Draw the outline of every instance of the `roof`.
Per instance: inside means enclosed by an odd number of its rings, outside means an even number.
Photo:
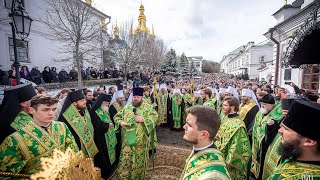
[[[301,8],[301,7],[304,2],[304,0],[296,0],[291,4],[284,5],[283,7],[282,7],[277,11],[273,14],[271,15],[273,16],[279,12],[284,9],[295,8]]]
[[[293,19],[297,17],[299,17],[299,16],[302,12],[306,12],[310,10],[309,9],[313,7],[314,5],[318,0],[317,0],[313,1],[313,2],[309,4],[305,7],[299,11],[295,13],[289,17],[285,20],[275,25],[273,28],[275,28],[279,27]],[[267,37],[268,39],[269,37],[270,31],[267,32],[263,34],[263,35]],[[276,30],[275,33],[277,33]],[[295,0],[297,1],[299,0]]]
[[[78,1],[82,1],[80,2],[90,8],[97,13],[97,15],[104,18],[108,18],[111,19],[111,16],[106,15],[106,14],[99,10],[90,5],[85,2],[81,0]]]

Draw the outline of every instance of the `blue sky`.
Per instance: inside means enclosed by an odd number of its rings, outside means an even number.
[[[239,46],[243,45],[250,41],[260,42],[266,39],[263,34],[276,24],[276,20],[271,15],[284,5],[284,0],[143,0],[143,4],[145,8],[145,14],[147,18],[147,26],[151,29],[153,23],[155,30],[155,34],[164,40],[169,48],[172,47],[180,54],[184,52],[189,56],[202,56],[209,60],[216,61],[220,61],[224,55],[231,51]],[[133,19],[135,28],[138,22],[140,0],[94,0],[94,6],[112,17],[112,24],[108,26],[110,31],[116,20],[120,24],[127,22]],[[294,0],[288,1],[290,3]]]

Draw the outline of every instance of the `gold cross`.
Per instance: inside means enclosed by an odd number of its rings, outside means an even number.
[[[283,0],[285,1],[285,5],[289,4],[288,3],[288,0]]]

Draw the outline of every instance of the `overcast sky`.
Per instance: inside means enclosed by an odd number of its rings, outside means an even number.
[[[180,54],[184,52],[189,56],[202,56],[207,59],[219,62],[223,56],[237,47],[245,44],[249,41],[254,41],[258,43],[267,39],[263,35],[269,28],[274,26],[276,21],[271,15],[284,5],[284,0],[143,0],[143,4],[145,8],[145,14],[147,18],[147,25],[151,31],[152,23],[154,26],[155,34],[164,40],[169,48],[172,47]],[[133,19],[135,28],[138,23],[140,0],[94,0],[94,6],[108,15],[112,16],[112,24],[117,20],[118,24],[127,22]],[[109,25],[109,30],[112,30],[112,25]]]

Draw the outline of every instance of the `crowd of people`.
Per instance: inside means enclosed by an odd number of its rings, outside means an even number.
[[[28,66],[21,66],[20,70],[20,77],[29,81],[33,82],[38,85],[50,83],[64,83],[72,81],[78,81],[78,72],[75,67],[68,72],[63,68],[58,72],[56,67],[52,67],[46,66],[41,72],[37,67],[33,67],[29,70]],[[86,68],[81,68],[81,78],[84,80],[106,79],[113,78],[124,78],[125,75],[123,70],[111,67],[101,68],[88,67]],[[141,71],[141,70],[128,71],[127,75],[127,79],[133,81],[137,80],[145,82],[151,82],[154,74],[158,72],[150,69]],[[6,72],[0,69],[0,85],[7,85],[12,86],[16,85],[16,71],[13,65],[10,70]]]
[[[193,145],[193,150],[186,163],[180,179],[184,180],[203,179],[286,179],[320,178],[320,124],[316,117],[320,115],[319,97],[315,94],[300,89],[291,82],[293,93],[282,87],[271,87],[268,83],[241,79],[225,74],[204,74],[199,78],[194,80],[158,76],[153,80],[151,72],[144,77],[136,78],[133,84],[129,86],[120,81],[114,87],[99,86],[93,92],[88,89],[64,89],[55,97],[47,95],[45,89],[39,87],[35,89],[29,84],[14,86],[5,89],[4,99],[0,107],[0,118],[2,122],[0,129],[0,165],[1,171],[28,175],[33,174],[41,170],[40,157],[51,157],[54,149],[66,150],[68,146],[76,152],[80,150],[88,157],[94,159],[94,165],[100,168],[102,177],[107,179],[114,175],[118,179],[145,179],[148,167],[148,159],[156,157],[157,139],[157,127],[161,126],[174,131],[184,131],[184,136],[174,138],[182,138]]]

